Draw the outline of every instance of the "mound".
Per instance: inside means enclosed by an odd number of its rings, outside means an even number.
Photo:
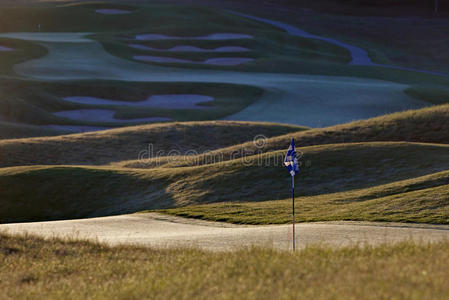
[[[146,209],[165,208],[213,202],[246,201],[258,201],[284,199],[289,196],[290,179],[282,164],[283,150],[220,163],[195,167],[177,168],[155,168],[150,170],[124,169],[105,167],[48,166],[17,167],[0,169],[0,220],[4,222],[98,216],[132,212]],[[449,160],[449,145],[405,143],[365,143],[359,144],[325,145],[304,148],[304,156],[311,164],[305,167],[299,177],[297,187],[299,195],[314,195],[341,192],[380,185],[446,170]],[[444,184],[446,178],[427,179],[426,184],[409,183],[414,189]],[[391,188],[378,194],[388,194]],[[432,157],[432,160],[423,160],[423,157]]]
[[[37,126],[22,124],[14,123],[12,122],[0,121],[0,139],[11,139],[29,137],[55,136],[61,134],[61,131],[57,130],[49,129],[42,128],[41,126]]]
[[[448,206],[449,196],[449,171],[441,172],[416,178],[359,190],[338,193],[296,198],[296,207],[295,218],[297,222],[334,221],[348,220],[359,221],[413,222],[422,223],[430,223],[449,224]],[[291,222],[291,197],[283,200],[256,202],[225,202],[178,207],[159,211],[165,213],[185,217],[242,224],[282,224]]]
[[[284,149],[290,144],[290,139],[295,138],[297,147],[343,143],[383,141],[401,141],[435,143],[449,143],[449,105],[442,105],[423,109],[406,111],[360,121],[324,128],[313,129],[268,139],[263,143],[258,145],[250,142],[210,152],[206,154],[190,157],[185,159],[159,160],[159,165],[169,162],[168,167],[181,166],[190,166],[232,159],[257,153],[262,153]],[[144,163],[134,161],[122,162],[120,166],[134,168],[151,167],[155,165],[153,161],[148,160]]]
[[[54,137],[46,137],[27,139],[6,140],[0,141],[0,167],[31,165],[66,164],[89,164],[98,165],[125,160],[136,159],[140,156],[145,159],[150,155],[166,156],[191,151],[191,153],[201,153],[207,150],[212,150],[252,140],[256,135],[262,134],[269,137],[304,130],[304,127],[266,123],[215,121],[208,122],[195,122],[160,124],[136,126],[97,132],[85,133]]]

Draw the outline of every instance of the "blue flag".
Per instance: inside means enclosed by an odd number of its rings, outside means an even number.
[[[290,172],[291,176],[295,176],[296,173],[299,172],[299,168],[298,163],[297,156],[295,148],[294,139],[292,139],[290,147],[289,147],[286,155],[284,161],[284,163],[289,172]]]

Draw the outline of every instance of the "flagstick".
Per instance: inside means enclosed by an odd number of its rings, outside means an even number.
[[[294,207],[295,203],[294,186],[294,175],[290,176],[292,177],[292,210],[293,228],[293,251],[295,251],[295,205]]]

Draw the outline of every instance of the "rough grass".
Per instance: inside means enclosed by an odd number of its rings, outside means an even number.
[[[110,247],[102,244],[70,239],[43,239],[31,236],[12,236],[1,232],[0,237],[0,288],[4,299],[27,299],[36,297],[50,299],[142,299],[146,298],[171,299],[237,299],[332,299],[336,298],[355,299],[380,299],[384,298],[405,299],[445,299],[449,291],[449,283],[447,275],[447,262],[449,258],[449,243],[444,241],[432,244],[417,244],[406,242],[391,246],[357,246],[338,249],[320,246],[307,248],[294,253],[256,248],[244,249],[233,252],[208,252],[192,249],[181,249],[165,250],[132,246]]]
[[[412,189],[393,189],[386,185],[447,170],[449,163],[449,149],[447,143],[447,105],[415,111],[411,111],[324,129],[315,129],[300,132],[303,128],[263,123],[233,122],[199,122],[147,125],[100,132],[53,137],[7,140],[0,142],[0,166],[25,166],[0,169],[0,202],[1,220],[18,221],[97,216],[161,208],[172,208],[190,205],[223,202],[217,206],[200,207],[205,213],[185,208],[173,212],[198,217],[223,220],[227,218],[233,222],[285,222],[285,211],[281,215],[267,213],[267,217],[260,221],[253,221],[250,204],[240,204],[244,202],[269,201],[289,198],[290,181],[281,163],[291,136],[295,137],[301,153],[301,172],[297,178],[297,196],[301,199],[314,199],[307,196],[322,196],[323,202],[302,217],[306,220],[344,219],[397,220],[416,222],[446,222],[447,214],[444,190],[447,184],[445,177],[437,180],[438,184],[421,185]],[[363,200],[343,205],[338,214],[332,216],[336,204],[331,201],[335,195],[327,195],[376,188],[380,190],[365,190],[377,192]],[[402,203],[410,203],[394,213],[368,207],[377,199],[386,205],[394,202],[395,195],[401,195]],[[229,218],[229,211],[217,212],[225,202],[246,206],[249,211],[241,213],[242,217]],[[412,140],[437,141],[442,144],[395,142],[366,142],[366,140]],[[259,133],[269,136],[282,136],[268,139],[258,148],[252,140]],[[208,154],[196,155],[188,149],[200,152],[210,149],[219,149]],[[66,165],[87,164],[102,165],[115,162],[107,166],[91,167]],[[341,194],[338,199],[356,197],[351,194]],[[35,164],[55,166],[24,167]],[[328,144],[334,141],[345,142],[340,144]],[[314,146],[302,147],[308,144],[323,144]],[[144,160],[128,162],[138,157]],[[365,141],[358,143],[348,143],[354,140]],[[430,189],[428,194],[419,191]],[[288,200],[279,202],[288,205]],[[252,141],[238,145],[243,141]]]
[[[132,13],[123,15],[106,15],[95,13],[96,8],[117,8],[117,4],[97,3],[83,3],[78,5],[58,5],[53,4],[34,6],[3,7],[0,13],[0,32],[37,32],[37,24],[41,24],[41,30],[47,32],[100,32],[121,33],[130,31],[151,32],[175,35],[188,36],[193,32],[200,35],[218,32],[229,32],[229,30],[238,30],[238,32],[251,32],[258,29],[278,30],[270,26],[252,22],[239,17],[226,16],[212,9],[182,5],[164,5],[158,4],[122,7],[121,9],[132,9]],[[84,22],[79,22],[80,18]]]
[[[132,212],[151,204],[157,205],[162,198],[165,205],[170,205],[170,196],[165,193],[167,179],[175,175],[167,172],[161,172],[149,174],[101,168],[79,167],[17,167],[0,169],[2,175],[0,181],[2,185],[0,207],[0,222],[17,221],[65,219]]]
[[[11,222],[18,221],[60,219],[78,217],[101,216],[139,211],[147,209],[168,208],[215,202],[249,202],[282,199],[289,197],[290,178],[282,165],[284,151],[278,151],[225,162],[201,166],[178,168],[130,169],[107,167],[65,166],[41,166],[0,168],[0,220]],[[303,148],[305,165],[297,181],[298,196],[311,196],[362,189],[427,175],[446,170],[449,162],[449,146],[433,144],[391,143],[363,143],[357,144],[326,145]],[[448,212],[444,190],[440,191],[441,199],[435,196],[415,204],[416,209],[404,214],[404,219],[409,221],[446,222]],[[370,199],[386,197],[407,191],[391,192],[387,185]],[[399,218],[388,211],[379,210],[380,214],[374,217],[378,219],[391,220]],[[447,183],[446,177],[434,181],[429,187],[438,187]],[[326,211],[329,207],[326,196],[322,196],[327,200],[320,204],[316,203],[318,210]],[[356,219],[370,219],[367,214],[349,214]],[[347,219],[348,212],[343,209],[342,213],[333,219]],[[366,202],[355,202],[356,207],[362,210]],[[434,212],[430,214],[425,212],[430,205],[434,205]],[[423,209],[423,214],[414,213]],[[418,189],[425,189],[425,184]],[[387,204],[392,199],[386,199]],[[428,160],[422,158],[433,158]]]
[[[440,86],[428,85],[415,85],[408,88],[404,91],[408,95],[420,100],[426,101],[430,103],[437,104],[444,104],[449,103],[449,89]]]
[[[449,170],[438,173],[369,188],[331,194],[323,194],[315,196],[297,196],[295,200],[295,218],[297,222],[332,221],[351,220],[399,222],[434,223],[449,224]],[[194,205],[162,210],[160,212],[185,217],[241,224],[278,224],[291,223],[291,212],[292,198],[282,200],[255,202],[225,202],[202,205]],[[297,191],[297,195],[301,195],[301,191]]]
[[[119,164],[124,167],[141,168],[149,168],[166,164],[171,167],[178,166],[189,166],[205,164],[218,161],[230,160],[255,154],[285,149],[290,143],[291,138],[295,139],[297,147],[338,143],[368,142],[377,141],[401,141],[449,144],[449,105],[441,105],[428,108],[395,113],[378,117],[325,128],[318,128],[270,138],[260,145],[256,145],[252,142],[245,143],[215,150],[208,153],[181,159],[175,159],[164,160],[157,158],[153,160],[149,159],[142,164],[142,161],[125,161]]]
[[[12,122],[0,121],[0,139],[11,139],[22,138],[35,137],[52,136],[61,135],[62,131],[42,128],[41,126],[36,126],[16,123]]]
[[[91,164],[98,165],[140,158],[145,159],[156,155],[163,156],[181,154],[193,154],[241,143],[245,141],[250,141],[260,134],[270,137],[307,129],[303,127],[269,123],[222,121],[208,121],[201,122],[168,123],[145,125],[114,129],[106,131],[76,134],[54,137],[46,137],[27,139],[4,140],[0,142],[0,167],[29,165],[62,164]]]

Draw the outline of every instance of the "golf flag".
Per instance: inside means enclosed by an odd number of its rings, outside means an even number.
[[[284,161],[284,163],[289,172],[290,172],[291,176],[295,176],[296,173],[299,172],[299,168],[298,163],[297,156],[295,148],[294,139],[292,139],[290,147],[289,147],[286,155]]]

